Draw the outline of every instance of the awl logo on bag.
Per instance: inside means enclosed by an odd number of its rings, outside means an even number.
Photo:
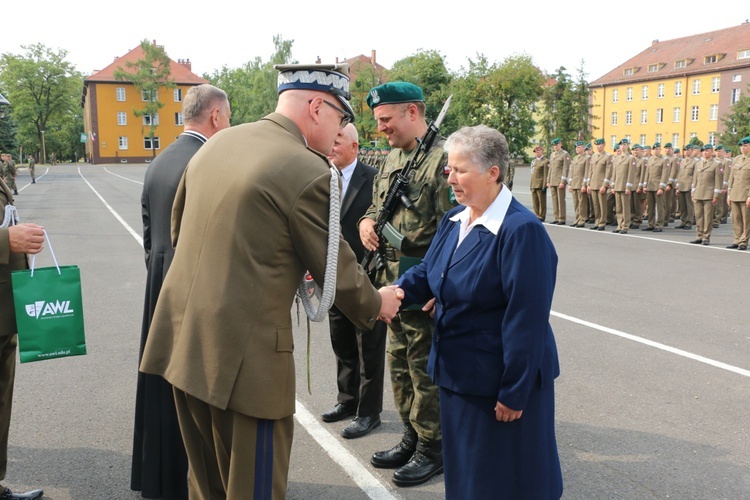
[[[54,316],[59,317],[65,315],[72,315],[75,311],[70,308],[70,301],[57,301],[53,302],[37,301],[35,303],[26,305],[25,308],[28,315],[38,319],[42,316],[54,315]]]

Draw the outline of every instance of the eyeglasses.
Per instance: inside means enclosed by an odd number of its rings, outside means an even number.
[[[344,128],[347,124],[352,122],[353,118],[347,111],[324,99],[323,98],[323,102],[342,114],[343,116],[340,122],[340,128]],[[308,103],[310,104],[313,100],[309,100]]]

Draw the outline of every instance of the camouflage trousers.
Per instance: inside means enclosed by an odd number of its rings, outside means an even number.
[[[431,442],[441,440],[438,387],[433,383],[427,371],[427,365],[431,344],[434,320],[423,311],[402,311],[388,327],[389,341],[386,357],[389,367],[396,409],[404,423],[410,423],[417,433],[420,441]]]
[[[9,175],[10,176],[5,177],[5,181],[7,186],[13,191],[17,190],[16,182],[14,177]]]

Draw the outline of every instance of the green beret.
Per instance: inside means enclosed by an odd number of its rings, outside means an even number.
[[[713,145],[709,143],[706,144],[705,144],[701,147],[701,151],[709,150],[713,150]]]
[[[640,150],[642,149],[640,144],[636,143],[633,145],[633,149],[636,150]]]
[[[692,144],[687,144],[684,146],[684,150],[689,150],[693,149],[693,148]]]
[[[584,147],[585,150],[590,150],[592,147],[591,143],[586,143]]]
[[[652,147],[655,148],[661,148],[661,143],[659,142],[655,142]]]
[[[671,142],[667,142],[669,143],[665,143],[664,147],[667,148],[673,148],[673,146]]]
[[[416,85],[406,82],[389,82],[372,88],[367,95],[367,104],[372,109],[380,105],[415,102],[424,102],[424,98],[422,89]]]
[[[627,144],[625,145],[629,144],[629,140],[626,138],[624,138],[620,140],[618,144]]]
[[[596,139],[594,143],[597,145],[604,144],[605,142],[606,141],[602,138],[598,138],[600,139]]]
[[[748,136],[741,139],[738,144],[738,145],[742,146],[740,145],[750,144],[750,136]]]
[[[725,149],[723,145],[721,144],[718,145],[714,148],[716,151],[723,150]]]
[[[674,153],[676,154],[680,152],[680,149],[678,148],[674,148]]]
[[[552,145],[555,145],[561,143],[561,139],[559,138],[554,138],[551,142]]]
[[[650,150],[651,148],[651,146],[647,144],[645,145],[643,145],[642,148],[644,150]]]
[[[584,146],[585,145],[584,141],[576,141],[575,144],[576,147],[580,146]]]

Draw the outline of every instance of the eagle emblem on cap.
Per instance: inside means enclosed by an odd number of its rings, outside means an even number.
[[[373,89],[370,94],[371,94],[373,104],[376,104],[380,102],[380,97],[376,89]]]

